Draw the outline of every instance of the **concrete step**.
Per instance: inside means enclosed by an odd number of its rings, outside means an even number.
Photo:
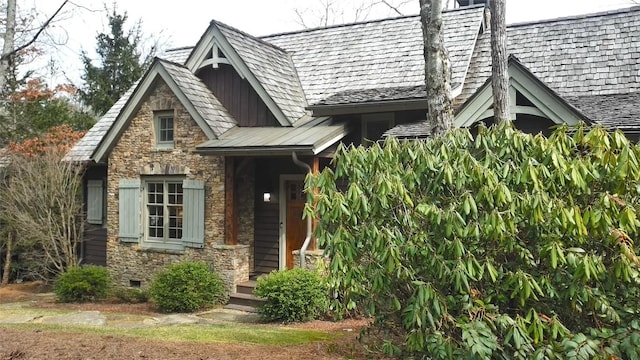
[[[234,293],[230,295],[229,304],[246,306],[255,307],[259,306],[265,302],[265,300],[259,298],[251,294],[239,293]]]
[[[249,281],[241,283],[236,286],[236,292],[238,293],[249,294],[253,294],[253,290],[255,289],[256,285],[256,281],[252,280]]]
[[[227,309],[241,311],[249,313],[256,313],[256,311],[255,307],[249,306],[240,305],[232,304],[228,304],[224,306],[224,309]]]

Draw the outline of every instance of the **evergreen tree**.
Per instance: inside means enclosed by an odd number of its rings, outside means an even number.
[[[84,50],[81,55],[84,66],[84,73],[82,77],[86,84],[80,91],[80,97],[84,104],[91,107],[96,114],[102,115],[130,88],[135,81],[139,79],[155,54],[155,47],[143,58],[141,49],[142,37],[141,25],[139,21],[129,30],[125,30],[125,24],[128,18],[127,13],[118,14],[115,8],[107,15],[109,26],[109,33],[101,33],[97,35],[96,53],[99,59],[99,65],[95,65]]]

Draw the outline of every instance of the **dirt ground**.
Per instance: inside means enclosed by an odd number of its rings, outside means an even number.
[[[339,323],[323,321],[289,325],[298,328],[316,329],[328,331],[342,331],[347,327],[355,330],[336,341],[315,343],[293,346],[272,346],[248,344],[203,343],[155,341],[121,336],[82,335],[36,331],[25,331],[0,328],[0,360],[35,359],[176,359],[184,360],[193,359],[258,359],[262,360],[281,359],[327,359],[370,358],[357,342],[356,337],[358,329],[366,323],[362,320],[347,320]],[[150,304],[119,304],[110,302],[86,304],[57,304],[52,298],[41,294],[50,290],[45,285],[38,283],[23,283],[0,287],[0,303],[35,301],[35,306],[52,309],[95,310],[103,312],[117,312],[155,316],[159,315]]]

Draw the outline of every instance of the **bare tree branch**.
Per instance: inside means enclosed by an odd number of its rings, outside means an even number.
[[[384,13],[384,9],[388,10],[386,16],[405,16],[401,8],[413,3],[411,0],[360,0],[356,2],[346,4],[335,0],[318,0],[310,6],[303,9],[297,8],[293,9],[298,24],[305,28],[318,27],[324,27],[347,22],[355,22],[366,21],[374,12],[379,15]]]
[[[404,15],[399,9],[399,7],[405,4],[407,2],[401,2],[399,5],[395,6],[390,3],[386,0],[381,0],[380,3],[385,5],[392,10],[399,16],[404,16]]]
[[[47,27],[53,20],[62,10],[69,0],[64,0],[57,10],[47,19],[32,38],[24,44],[7,53],[3,53],[1,57],[0,56],[0,61],[4,61],[17,53],[32,45],[45,30]]]

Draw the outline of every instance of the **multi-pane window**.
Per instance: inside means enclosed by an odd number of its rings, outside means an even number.
[[[156,115],[155,125],[156,129],[156,137],[157,147],[162,148],[172,148],[174,144],[174,118],[172,113],[162,113]]]
[[[149,181],[146,183],[147,199],[147,233],[148,239],[168,241],[182,239],[183,223],[183,186],[181,181]]]

